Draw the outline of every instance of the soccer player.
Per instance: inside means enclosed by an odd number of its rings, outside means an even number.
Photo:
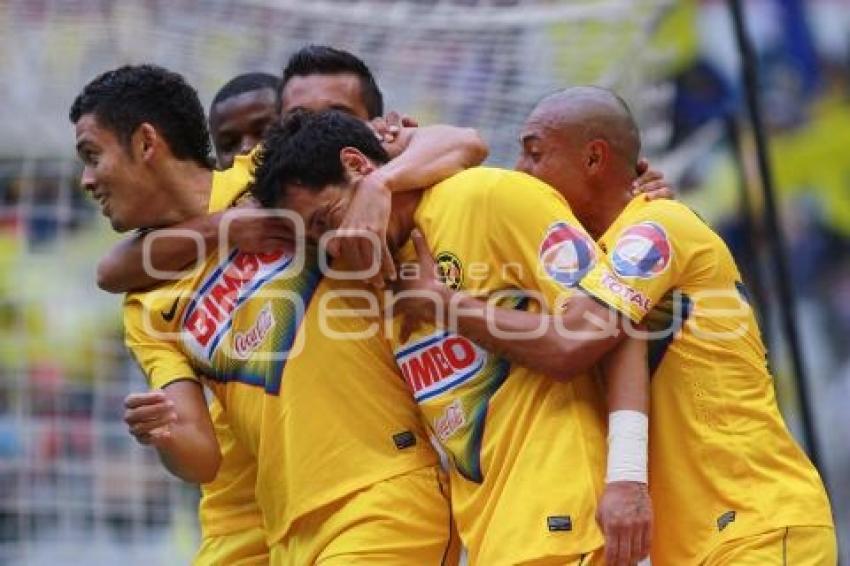
[[[180,383],[196,384],[195,369],[212,378],[208,382],[225,407],[236,437],[255,454],[274,449],[282,458],[266,459],[273,480],[258,484],[258,502],[272,506],[266,517],[279,537],[287,536],[295,541],[272,556],[274,563],[338,562],[417,559],[436,562],[444,558],[450,537],[449,516],[433,452],[420,428],[410,397],[386,393],[397,380],[394,373],[382,373],[368,350],[359,351],[360,365],[344,365],[352,349],[333,355],[333,342],[315,351],[313,357],[334,361],[322,372],[311,366],[294,373],[287,365],[287,395],[280,394],[282,358],[260,356],[288,351],[300,320],[297,310],[307,304],[320,278],[310,264],[296,273],[286,269],[292,258],[282,253],[248,254],[233,249],[218,270],[218,257],[214,253],[202,269],[155,292],[131,295],[127,302],[127,338],[154,386],[162,386],[168,401],[148,410],[146,422],[137,433],[155,442],[169,468],[188,480],[208,478],[210,462],[195,462],[184,449],[198,440],[184,427],[187,400],[170,395]],[[91,129],[99,129],[95,109],[81,102],[72,113],[87,170],[84,176],[88,188],[99,197],[111,189],[100,182],[97,160],[87,154],[114,154],[104,139],[91,140]],[[296,428],[277,427],[265,443],[255,420],[262,415],[253,401],[258,391],[296,406],[305,415],[295,418]],[[364,375],[362,385],[352,376],[354,386],[342,400],[332,394],[310,394],[319,374],[330,387],[348,366],[353,376]],[[430,174],[444,177],[445,158],[453,154],[445,144],[451,129],[469,140],[468,132],[442,127],[434,152],[444,158]],[[94,81],[81,96],[83,100],[102,87],[121,95],[121,81],[110,75]],[[142,183],[168,177],[155,167],[166,169],[177,164],[150,163],[135,172]],[[316,530],[307,519],[311,511],[321,510],[337,519]],[[122,203],[122,228],[139,224]],[[315,421],[321,405],[328,400],[334,402],[322,422]],[[152,136],[158,129],[143,122],[138,128]],[[427,173],[433,162],[429,155],[426,164],[418,163],[415,168]],[[471,155],[482,158],[480,144],[474,142]],[[294,387],[302,382],[307,394],[294,395]],[[414,155],[412,138],[405,156]],[[170,450],[172,444],[180,444],[180,454]],[[315,452],[323,442],[332,449]],[[280,477],[283,469],[299,472]],[[139,69],[129,68],[125,74],[136,75]],[[462,151],[461,165],[470,158]],[[193,299],[192,288],[202,289]],[[162,148],[162,160],[171,156]],[[195,196],[202,196],[199,181]],[[139,210],[139,217],[154,213]],[[305,527],[293,526],[300,518]]]
[[[652,566],[779,564],[833,566],[836,562],[836,542],[828,499],[819,475],[786,429],[776,403],[773,381],[765,364],[766,354],[749,299],[732,256],[721,238],[686,206],[674,201],[633,198],[625,191],[640,143],[637,127],[625,103],[611,92],[598,88],[584,87],[565,90],[543,99],[531,113],[521,135],[522,153],[517,167],[549,183],[566,197],[581,222],[608,253],[611,269],[594,273],[595,282],[632,298],[626,311],[633,321],[643,321],[656,334],[650,345],[651,384],[650,489],[656,513],[652,552]]]
[[[193,562],[197,566],[220,564],[268,564],[269,556],[261,512],[255,498],[257,468],[255,458],[236,439],[230,428],[220,402],[213,396],[208,407],[221,453],[221,463],[214,481],[202,485],[199,518],[202,540]],[[249,153],[262,137],[267,128],[278,119],[279,99],[279,79],[270,74],[260,73],[248,73],[232,78],[216,93],[211,104],[209,119],[210,131],[217,158],[217,166],[221,171],[232,167],[236,155]],[[209,212],[218,212],[215,206],[226,206],[225,199],[216,199],[211,205]],[[132,424],[133,411],[128,409],[128,418]]]
[[[277,120],[280,106],[280,78],[267,73],[254,72],[238,75],[229,81],[216,93],[211,104],[209,116],[209,127],[217,159],[217,164],[220,169],[227,169],[232,166],[235,156],[247,154],[259,143],[268,127]]]
[[[431,326],[408,337],[392,332],[396,362],[410,394],[451,459],[452,511],[473,564],[601,564],[603,538],[594,516],[602,489],[605,455],[603,396],[589,375],[570,375],[587,368],[618,340],[614,334],[597,335],[596,343],[580,352],[576,344],[552,348],[560,338],[552,333],[533,343],[551,348],[514,347],[511,342],[538,337],[515,333],[499,342],[479,336],[495,354],[454,333]],[[582,282],[601,268],[593,241],[585,234],[560,195],[550,187],[522,173],[477,167],[458,174],[424,192],[421,203],[409,198],[395,205],[389,228],[391,247],[400,248],[415,223],[423,229],[453,287],[477,295],[493,295],[503,311],[528,311],[532,318],[556,319],[567,300],[572,329],[577,329],[575,311],[605,315],[611,311],[596,301],[613,301],[622,309],[621,298],[599,285],[594,288]],[[320,242],[347,208],[353,187],[361,183],[387,158],[366,127],[340,113],[324,112],[317,115],[293,114],[265,140],[252,191],[262,205],[286,207],[305,219],[308,239]],[[629,408],[645,412],[646,393],[640,391],[641,373],[646,380],[645,361],[640,341],[627,341],[616,351],[607,371],[628,387],[638,385]],[[645,554],[648,541],[639,538],[624,540],[626,556]],[[571,295],[579,284],[596,298]],[[618,479],[645,483],[645,465],[641,475]],[[573,380],[553,379],[541,373],[541,368]],[[566,367],[553,372],[551,363],[570,359]],[[409,245],[400,251],[402,260],[413,256]],[[527,366],[512,365],[503,353]],[[615,410],[624,399],[614,398]],[[636,513],[647,516],[646,506]]]

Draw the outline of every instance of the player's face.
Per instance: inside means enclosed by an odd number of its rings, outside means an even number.
[[[298,109],[304,109],[316,112],[331,109],[342,111],[364,120],[369,120],[369,114],[363,99],[360,78],[353,74],[347,73],[327,75],[320,74],[303,76],[294,76],[286,84],[281,92],[282,108],[283,114]]]
[[[134,157],[113,131],[99,126],[93,114],[85,114],[76,122],[76,148],[84,166],[81,178],[81,186],[85,191],[90,193],[99,204],[102,212],[110,221],[114,229],[119,232],[142,227],[146,225],[139,213],[148,209],[150,192],[146,184],[142,181],[144,177],[140,159]]]
[[[317,192],[308,188],[298,185],[290,185],[278,205],[297,214],[304,221],[306,240],[316,244],[324,233],[338,226],[348,206],[350,195],[352,191],[348,185],[330,185]]]
[[[218,164],[221,169],[226,169],[232,166],[235,156],[249,153],[261,140],[266,130],[277,118],[277,107],[276,94],[270,87],[246,92],[221,101],[213,107],[210,116],[210,126]]]
[[[581,163],[581,148],[573,141],[568,130],[562,128],[554,129],[544,121],[536,120],[533,115],[525,125],[520,137],[521,153],[515,168],[539,179],[550,185],[563,195],[577,214],[586,207],[591,195],[585,190],[584,173]]]

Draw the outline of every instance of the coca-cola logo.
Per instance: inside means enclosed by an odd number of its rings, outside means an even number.
[[[233,340],[233,345],[234,355],[243,360],[249,358],[252,353],[261,345],[271,329],[275,326],[275,321],[270,302],[267,302],[258,315],[253,325],[246,332],[235,332]]]

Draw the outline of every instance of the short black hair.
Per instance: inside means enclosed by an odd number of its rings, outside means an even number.
[[[293,76],[328,75],[349,73],[359,77],[361,85],[361,95],[370,119],[383,115],[384,110],[382,94],[370,69],[363,61],[350,52],[323,45],[310,45],[302,48],[292,55],[284,69],[281,85],[282,90]]]
[[[387,163],[389,157],[374,133],[366,123],[346,113],[336,110],[328,110],[316,113],[305,110],[296,110],[286,115],[282,123],[271,128],[254,158],[256,167],[254,179],[250,189],[254,197],[266,208],[275,207],[287,185],[296,184],[318,191],[331,184],[342,184],[347,177],[340,156],[341,150],[346,147],[355,148],[378,164]]]
[[[274,93],[277,101],[280,96],[280,90],[281,82],[280,78],[271,74],[262,72],[252,72],[238,75],[230,80],[218,90],[211,103],[211,109],[220,102],[247,92],[251,92],[264,89],[271,89]]]
[[[141,124],[148,123],[154,126],[166,142],[175,157],[182,160],[191,160],[206,168],[210,166],[211,146],[203,107],[194,88],[179,74],[155,65],[144,64],[123,66],[100,75],[86,85],[73,102],[69,114],[72,123],[76,123],[84,114],[93,114],[100,125],[113,131],[125,146],[129,147],[130,138]]]

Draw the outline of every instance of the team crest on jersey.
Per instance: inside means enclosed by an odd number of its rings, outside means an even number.
[[[416,401],[421,402],[457,387],[473,377],[483,368],[487,357],[486,352],[466,338],[444,331],[438,332],[407,345],[395,353],[396,361]]]
[[[552,279],[567,287],[573,287],[578,284],[594,265],[596,260],[595,246],[588,236],[581,230],[562,221],[554,223],[550,226],[540,246],[539,253],[540,260],[545,271]]]
[[[647,279],[655,277],[666,270],[671,260],[672,250],[665,231],[661,226],[652,222],[644,222],[631,226],[622,232],[611,255],[612,264],[616,273],[621,276]]]
[[[453,290],[457,290],[461,289],[463,282],[463,272],[462,265],[458,257],[453,253],[446,251],[441,251],[436,255],[435,260],[439,269],[441,278],[444,284]]]

